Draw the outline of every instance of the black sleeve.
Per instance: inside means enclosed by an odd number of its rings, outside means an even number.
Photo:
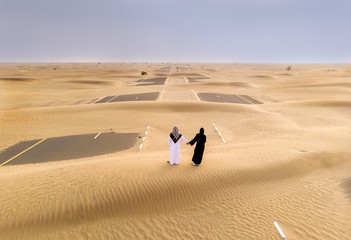
[[[197,135],[189,142],[191,146],[193,146],[197,140],[198,135]]]

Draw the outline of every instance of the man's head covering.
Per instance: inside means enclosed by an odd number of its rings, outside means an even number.
[[[172,133],[174,137],[178,139],[178,138],[180,135],[179,130],[178,132],[178,127],[176,126],[174,126]]]
[[[200,128],[200,134],[204,134],[204,128]]]

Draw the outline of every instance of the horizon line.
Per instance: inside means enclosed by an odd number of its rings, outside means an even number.
[[[142,64],[140,63],[148,64],[152,63],[153,64],[351,64],[351,61],[329,61],[331,62],[323,61],[308,61],[304,62],[284,61],[279,62],[275,61],[241,61],[243,62],[237,61],[181,61],[0,61],[0,64],[95,64],[110,63],[108,64],[115,63],[135,63]]]

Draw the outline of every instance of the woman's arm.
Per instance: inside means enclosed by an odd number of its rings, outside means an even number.
[[[189,142],[191,146],[193,146],[197,140],[197,136],[199,135],[197,135]]]

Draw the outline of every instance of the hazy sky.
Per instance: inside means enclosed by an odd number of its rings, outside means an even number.
[[[15,61],[19,62],[32,61],[133,61],[186,62],[196,61],[207,62],[351,62],[351,0],[94,0],[0,0],[0,61],[4,62]]]

